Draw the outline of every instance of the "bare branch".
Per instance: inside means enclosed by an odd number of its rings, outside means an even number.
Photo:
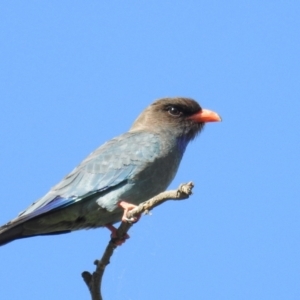
[[[92,300],[102,300],[101,289],[101,285],[102,279],[106,266],[110,263],[110,259],[115,249],[120,241],[124,241],[127,233],[130,228],[134,223],[126,222],[122,222],[117,230],[117,237],[110,240],[101,259],[94,262],[96,266],[96,270],[92,274],[86,271],[85,270],[82,274],[83,279],[87,286],[91,294]],[[188,199],[192,192],[194,186],[192,182],[190,182],[185,184],[181,184],[177,190],[172,190],[163,192],[152,198],[142,203],[135,208],[131,210],[127,213],[127,218],[131,219],[138,216],[142,213],[146,214],[155,207],[163,203],[168,200],[181,200]]]

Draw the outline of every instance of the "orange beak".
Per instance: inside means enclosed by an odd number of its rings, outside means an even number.
[[[197,113],[192,115],[192,116],[188,118],[191,119],[198,123],[215,122],[217,122],[222,121],[221,117],[216,113],[212,111],[206,109],[202,109],[201,111]]]

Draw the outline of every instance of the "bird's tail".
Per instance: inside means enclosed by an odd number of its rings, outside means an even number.
[[[0,246],[2,246],[6,244],[15,240],[20,239],[27,238],[35,236],[41,236],[58,235],[72,232],[69,230],[49,232],[45,232],[41,233],[40,232],[32,233],[29,234],[24,228],[23,223],[20,224],[7,224],[3,226],[0,227]]]
[[[23,233],[23,225],[11,226],[7,224],[8,225],[1,226],[0,229],[0,246],[2,246],[12,241],[17,239],[24,238]]]

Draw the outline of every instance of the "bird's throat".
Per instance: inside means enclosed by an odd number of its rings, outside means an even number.
[[[187,137],[183,136],[178,138],[177,139],[177,146],[179,150],[181,153],[182,154],[184,153],[189,142],[189,139]]]

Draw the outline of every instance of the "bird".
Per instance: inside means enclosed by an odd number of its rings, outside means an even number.
[[[15,218],[0,227],[0,246],[15,240],[30,237],[68,233],[76,230],[106,227],[112,231],[116,228],[112,225],[126,219],[126,213],[137,205],[166,190],[176,174],[187,146],[203,129],[207,122],[216,122],[221,121],[221,117],[216,113],[210,110],[204,109],[193,99],[184,97],[169,97],[156,100],[141,113],[128,131],[108,141],[94,151],[47,193],[23,211]]]

